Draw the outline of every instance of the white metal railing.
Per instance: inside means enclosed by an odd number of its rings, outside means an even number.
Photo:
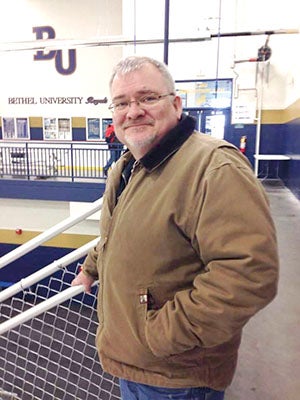
[[[79,222],[85,219],[102,208],[103,197],[94,202],[82,213],[66,219],[55,225],[34,238],[13,250],[0,258],[0,269],[1,269],[10,263],[14,261],[20,257],[26,254],[37,247],[41,244],[54,237],[60,233],[75,225]]]
[[[61,269],[50,277],[0,304],[0,318],[3,322],[0,326],[0,398],[20,399],[50,400],[63,399],[120,400],[118,379],[104,373],[101,367],[95,346],[96,334],[99,323],[97,316],[97,298],[98,286],[96,281],[90,293],[84,292],[82,285],[72,287],[71,283],[80,270],[80,263],[75,267]]]
[[[10,179],[11,177],[15,178],[40,179],[62,179],[67,181],[71,181],[85,179],[97,180],[106,178],[104,168],[113,151],[117,158],[123,150],[123,144],[115,144],[115,149],[109,149],[107,143],[103,142],[98,142],[94,144],[81,143],[39,143],[30,141],[25,143],[13,142],[0,142],[0,177]]]
[[[18,247],[9,253],[0,258],[0,269],[34,249],[46,241],[50,239],[93,214],[97,211],[101,209],[103,201],[103,197],[94,202],[83,212],[77,215],[68,218],[55,225],[31,240]],[[65,267],[75,261],[86,255],[89,250],[96,246],[99,239],[98,237],[65,256],[53,262],[40,270],[29,276],[20,280],[20,281],[4,290],[0,294],[0,303],[13,296],[19,292],[29,287],[43,279],[51,275],[60,269]],[[22,322],[24,317],[19,316],[13,322],[11,319],[0,325],[0,334],[2,334],[8,330],[16,326],[16,321]],[[52,304],[53,299],[49,299],[49,302],[46,302],[44,306],[39,305],[39,307],[32,311],[28,310],[29,318],[37,312],[44,312],[46,306],[51,308],[58,303]],[[66,300],[66,295],[71,297],[77,295],[77,291],[82,292],[83,288],[81,286],[75,290],[68,289],[67,293],[57,298],[61,300],[62,302]]]
[[[15,316],[0,324],[0,335],[2,335],[8,331],[13,329],[18,326],[32,319],[45,312],[62,303],[83,292],[84,290],[83,285],[74,286],[70,287],[50,298],[33,307],[32,307],[18,315]],[[99,282],[95,281],[93,285],[95,285]]]
[[[60,269],[64,268],[73,262],[77,260],[86,255],[89,250],[96,246],[99,239],[96,238],[72,252],[57,260],[48,265],[27,277],[22,279],[18,282],[10,286],[6,289],[0,292],[0,303],[13,296],[19,292],[30,287],[31,286],[45,278],[51,275]]]
[[[7,396],[12,399],[34,398],[38,400],[43,400],[45,396],[51,400],[68,397],[82,399],[88,396],[90,400],[105,398],[109,400],[120,400],[118,380],[102,372],[95,346],[95,340],[98,323],[96,315],[98,282],[94,282],[92,293],[85,293],[83,285],[70,286],[80,267],[78,263],[75,269],[66,267],[87,254],[90,249],[96,246],[99,238],[94,239],[29,276],[0,292],[0,371],[0,398]],[[68,218],[4,256],[0,258],[0,269],[41,244],[98,211],[102,206],[102,198],[93,203],[86,211],[77,216]]]

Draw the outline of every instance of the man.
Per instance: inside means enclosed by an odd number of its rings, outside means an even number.
[[[242,329],[251,316],[271,301],[277,293],[278,261],[275,230],[270,214],[267,198],[259,182],[254,176],[248,161],[233,145],[196,132],[194,120],[182,113],[181,98],[176,95],[174,82],[164,64],[146,57],[129,57],[116,65],[110,84],[114,127],[118,138],[129,150],[119,160],[109,174],[100,221],[101,238],[98,245],[86,258],[82,270],[72,284],[83,284],[88,292],[94,279],[100,280],[98,304],[99,327],[96,342],[104,371],[119,377],[122,399],[171,399],[220,400],[224,398],[224,390],[231,383],[235,370]]]

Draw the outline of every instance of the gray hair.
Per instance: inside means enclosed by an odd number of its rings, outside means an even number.
[[[114,79],[117,74],[125,75],[128,73],[132,72],[141,68],[146,64],[150,64],[157,68],[165,80],[167,87],[170,92],[175,93],[176,89],[175,88],[175,83],[173,78],[168,69],[167,65],[164,63],[149,57],[143,56],[130,56],[124,59],[123,59],[114,67],[109,84],[110,90]]]

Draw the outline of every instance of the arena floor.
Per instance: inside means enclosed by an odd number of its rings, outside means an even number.
[[[281,269],[280,274],[278,295],[272,303],[254,317],[245,328],[236,375],[232,384],[226,394],[226,400],[298,400],[300,396],[300,341],[299,337],[300,317],[300,296],[299,292],[300,282],[299,266],[300,254],[300,202],[278,181],[265,181],[264,185],[269,196],[273,216],[277,229]]]

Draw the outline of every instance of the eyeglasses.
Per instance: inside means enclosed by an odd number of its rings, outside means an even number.
[[[136,103],[138,105],[143,108],[147,108],[152,106],[158,103],[159,101],[168,96],[175,96],[175,94],[173,93],[170,93],[161,95],[155,94],[151,94],[143,96],[135,100],[129,101],[125,100],[119,101],[113,103],[108,107],[112,112],[116,113],[120,112],[124,112],[128,110],[132,103]]]

